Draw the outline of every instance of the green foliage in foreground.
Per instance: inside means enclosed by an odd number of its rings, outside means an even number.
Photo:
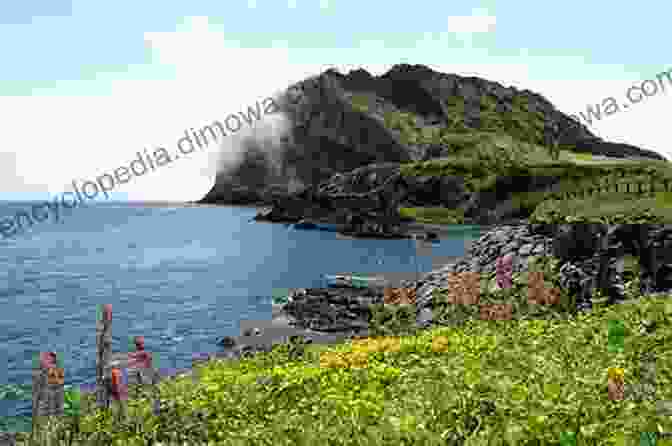
[[[287,345],[277,346],[273,352],[238,361],[212,361],[197,369],[199,380],[187,377],[159,384],[161,397],[172,402],[159,416],[153,416],[151,394],[145,388],[128,404],[126,421],[119,420],[110,412],[85,413],[74,430],[71,417],[51,420],[49,439],[74,437],[72,444],[105,444],[144,445],[151,437],[165,444],[352,445],[506,445],[559,444],[561,437],[575,431],[577,445],[637,444],[641,432],[672,431],[672,419],[656,413],[656,400],[610,402],[606,392],[606,374],[609,367],[625,368],[626,382],[638,381],[642,353],[654,353],[657,359],[656,399],[672,400],[672,301],[658,297],[642,299],[636,304],[596,309],[592,315],[576,315],[550,320],[524,318],[508,321],[467,320],[457,326],[439,327],[400,337],[398,351],[368,351],[365,368],[330,368],[320,364],[320,352],[346,355],[355,347],[349,342],[333,346],[308,346],[302,359],[289,359]],[[617,354],[607,348],[607,324],[616,319],[625,327],[625,349]],[[640,333],[639,324],[643,319],[656,321],[658,329],[651,336]],[[524,301],[523,293],[502,298]]]

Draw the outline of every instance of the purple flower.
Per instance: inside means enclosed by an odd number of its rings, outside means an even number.
[[[513,257],[509,254],[502,257],[498,257],[496,263],[496,280],[497,286],[501,289],[507,289],[512,287]]]

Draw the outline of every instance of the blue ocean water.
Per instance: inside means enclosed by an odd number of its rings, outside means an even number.
[[[431,270],[433,256],[463,256],[466,237],[477,238],[478,232],[456,231],[455,237],[442,240],[432,245],[431,255],[418,256],[414,242],[409,240],[340,240],[334,232],[289,230],[285,225],[249,222],[257,210],[250,208],[226,207],[163,207],[102,203],[74,209],[58,223],[48,219],[13,238],[0,240],[0,419],[31,416],[31,374],[33,359],[41,351],[55,351],[64,363],[66,385],[76,386],[95,383],[95,324],[98,305],[110,303],[113,309],[113,351],[127,352],[129,336],[144,335],[147,349],[155,354],[162,369],[189,369],[194,352],[218,352],[217,339],[225,335],[239,335],[239,321],[270,319],[273,289],[323,286],[322,275],[350,271],[359,273],[426,272]],[[17,210],[29,209],[30,203],[0,203],[0,218],[14,215]]]

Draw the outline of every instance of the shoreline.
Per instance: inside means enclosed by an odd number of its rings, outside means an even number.
[[[241,335],[231,337],[236,341],[236,348],[223,347],[217,342],[219,350],[213,353],[204,353],[202,359],[193,361],[191,367],[181,368],[161,368],[157,370],[158,383],[173,379],[192,376],[196,365],[215,360],[227,359],[240,360],[237,349],[242,346],[250,347],[255,351],[262,351],[278,344],[286,344],[290,336],[298,335],[311,340],[313,344],[328,345],[341,343],[352,338],[353,334],[342,332],[322,332],[299,328],[293,325],[293,318],[283,311],[283,304],[271,304],[271,318],[259,320],[240,320],[240,327]],[[401,287],[403,282],[408,286],[415,287],[427,277],[438,273],[449,264],[456,262],[466,257],[472,244],[477,238],[465,240],[465,249],[463,255],[438,258],[434,257],[430,270],[426,272],[378,273],[374,274],[389,280],[392,287]],[[440,239],[445,238],[449,235],[455,235],[455,225],[444,225],[417,223],[413,223],[413,230],[418,231],[424,230],[438,233]],[[478,229],[482,234],[502,224],[484,225]],[[261,335],[242,335],[248,329],[261,329]],[[85,384],[79,387],[89,388],[89,390],[82,389],[82,394],[95,392],[91,385]],[[480,225],[468,225],[476,228]],[[430,247],[432,242],[426,242]]]

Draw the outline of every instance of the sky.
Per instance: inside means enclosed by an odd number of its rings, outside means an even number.
[[[480,77],[542,94],[564,113],[576,115],[612,96],[622,103],[627,89],[672,68],[666,38],[672,2],[654,1],[639,6],[628,2],[532,2],[528,1],[486,2],[440,1],[410,2],[330,0],[284,0],[228,1],[192,0],[188,2],[24,0],[3,5],[0,15],[0,53],[4,59],[0,74],[0,200],[43,200],[73,189],[72,182],[91,180],[129,164],[144,148],[173,147],[187,128],[197,128],[246,109],[304,79],[332,67],[344,73],[361,67],[377,76],[399,63],[422,64],[441,72]],[[281,117],[263,116],[256,128],[245,127],[221,142],[117,186],[111,195],[112,199],[186,201],[201,199],[213,185],[218,162],[248,133],[282,131]],[[631,107],[587,125],[598,137],[654,150],[671,159],[669,114],[671,81],[659,80],[658,91]]]

